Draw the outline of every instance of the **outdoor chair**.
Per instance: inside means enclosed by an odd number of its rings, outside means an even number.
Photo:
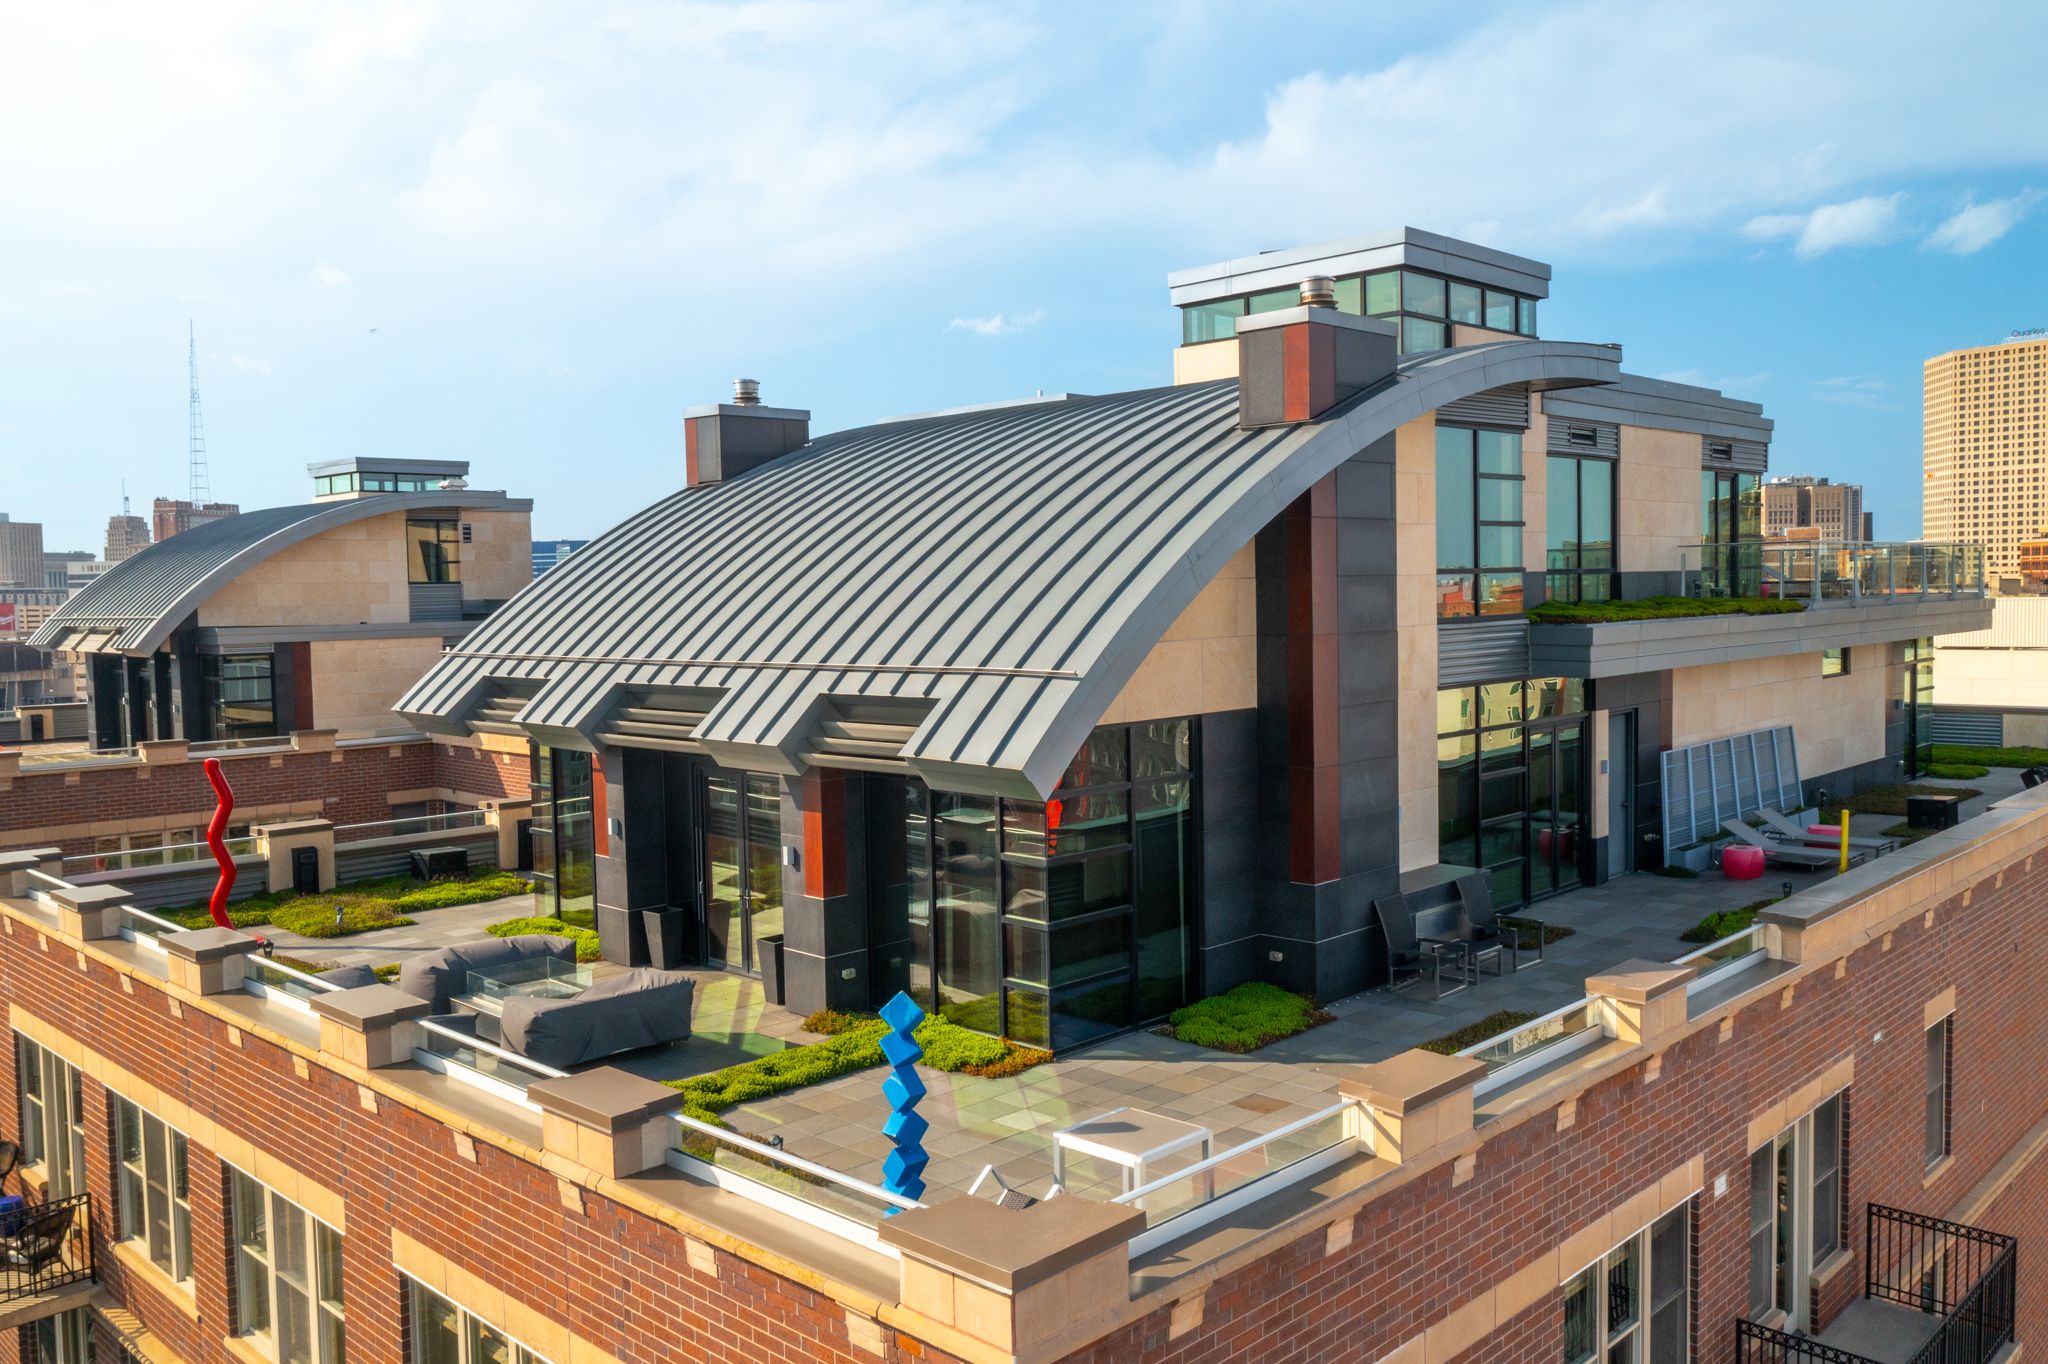
[[[1767,837],[1756,829],[1738,820],[1723,820],[1722,828],[1742,843],[1763,850],[1767,860],[1813,869],[1833,867],[1838,859],[1838,854],[1805,846],[1789,844]],[[1862,860],[1864,854],[1852,849],[1852,862]]]
[[[1387,942],[1390,991],[1397,991],[1412,983],[1419,983],[1426,973],[1433,983],[1434,998],[1441,999],[1445,992],[1441,979],[1443,966],[1448,963],[1453,967],[1456,983],[1450,992],[1454,993],[1466,986],[1466,949],[1462,943],[1418,936],[1413,915],[1403,894],[1397,892],[1373,902]]]
[[[1465,943],[1476,971],[1490,960],[1496,975],[1504,974],[1504,968],[1518,971],[1524,968],[1521,958],[1533,950],[1535,959],[1530,965],[1542,964],[1548,927],[1541,921],[1521,916],[1498,914],[1493,903],[1487,874],[1475,873],[1459,878],[1455,884],[1459,899],[1459,915],[1452,935]]]
[[[1834,845],[1835,840],[1827,836],[1812,834],[1781,811],[1770,808],[1760,808],[1757,813],[1778,836],[1790,842],[1815,846],[1822,850]],[[1898,839],[1880,836],[1876,837],[1851,835],[1847,842],[1852,849],[1867,851],[1877,856],[1898,848]]]
[[[31,1277],[38,1275],[61,1258],[78,1204],[65,1202],[33,1211],[16,1223],[11,1233],[0,1237],[0,1262]]]

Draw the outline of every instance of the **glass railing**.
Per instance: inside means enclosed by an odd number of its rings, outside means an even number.
[[[1726,969],[1760,956],[1766,949],[1764,928],[1753,926],[1676,958],[1673,965],[1689,965],[1696,968],[1697,975],[1688,985],[1688,990],[1696,990],[1710,979],[1725,973]]]
[[[1204,1210],[1220,1213],[1246,1199],[1258,1197],[1294,1181],[1289,1176],[1305,1177],[1331,1162],[1317,1157],[1346,1157],[1360,1148],[1348,1121],[1356,1103],[1346,1099],[1117,1196],[1112,1202],[1141,1209],[1146,1217],[1146,1231],[1133,1241],[1134,1253],[1191,1232],[1205,1224]],[[1254,1192],[1250,1186],[1262,1184],[1266,1187]]]
[[[564,1078],[568,1073],[529,1059],[470,1034],[427,1019],[418,1021],[418,1040],[415,1047],[415,1057],[442,1070],[451,1064],[491,1082],[502,1090],[515,1091],[508,1096],[524,1104],[526,1087],[537,1079]]]
[[[760,1141],[677,1114],[673,1166],[744,1195],[773,1203],[793,1201],[798,1215],[819,1214],[871,1230],[893,1212],[921,1206],[917,1201],[900,1196],[856,1177],[795,1156]]]
[[[61,861],[66,875],[82,875],[212,860],[212,850],[203,841],[137,848],[121,849],[67,856]],[[224,844],[231,857],[253,856],[259,851],[259,839],[252,835],[223,839]]]
[[[333,831],[334,841],[339,843],[488,827],[487,811],[473,810],[335,826]]]
[[[1680,559],[1684,596],[1767,596],[1814,603],[1893,599],[1923,595],[1982,596],[1987,586],[1983,546],[1957,542],[1864,542],[1775,539],[1681,546]]]
[[[245,958],[244,985],[248,992],[284,996],[291,1000],[308,1001],[337,988],[320,979],[317,975],[294,968],[261,956],[253,954]]]
[[[126,936],[137,942],[158,945],[157,940],[166,934],[184,931],[186,926],[131,906],[122,906],[122,927]]]
[[[1457,1056],[1480,1060],[1487,1068],[1486,1081],[1501,1077],[1512,1068],[1519,1069],[1540,1056],[1549,1059],[1567,1044],[1602,1035],[1599,1010],[1595,1001],[1589,998],[1579,1000],[1458,1052]]]

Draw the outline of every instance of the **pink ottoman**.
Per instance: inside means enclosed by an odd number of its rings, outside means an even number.
[[[1765,870],[1765,855],[1763,849],[1742,845],[1732,845],[1722,851],[1721,862],[1724,878],[1736,880],[1759,879]]]

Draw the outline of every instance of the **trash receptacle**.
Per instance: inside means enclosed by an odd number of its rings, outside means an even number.
[[[764,997],[770,1003],[781,1007],[785,1002],[784,959],[784,937],[780,934],[762,936],[757,943]]]
[[[1961,796],[1945,793],[1941,794],[1908,795],[1906,802],[1907,822],[1911,828],[1936,830],[1954,828],[1959,824]]]

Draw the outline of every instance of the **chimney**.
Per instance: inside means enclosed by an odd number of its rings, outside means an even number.
[[[1309,421],[1391,376],[1398,358],[1394,323],[1340,312],[1335,308],[1334,281],[1326,276],[1312,276],[1302,281],[1300,306],[1240,318],[1237,322],[1240,427],[1253,428]]]
[[[735,379],[733,402],[689,408],[685,412],[686,483],[693,487],[728,481],[808,444],[809,410],[775,408],[762,405],[758,380]]]

